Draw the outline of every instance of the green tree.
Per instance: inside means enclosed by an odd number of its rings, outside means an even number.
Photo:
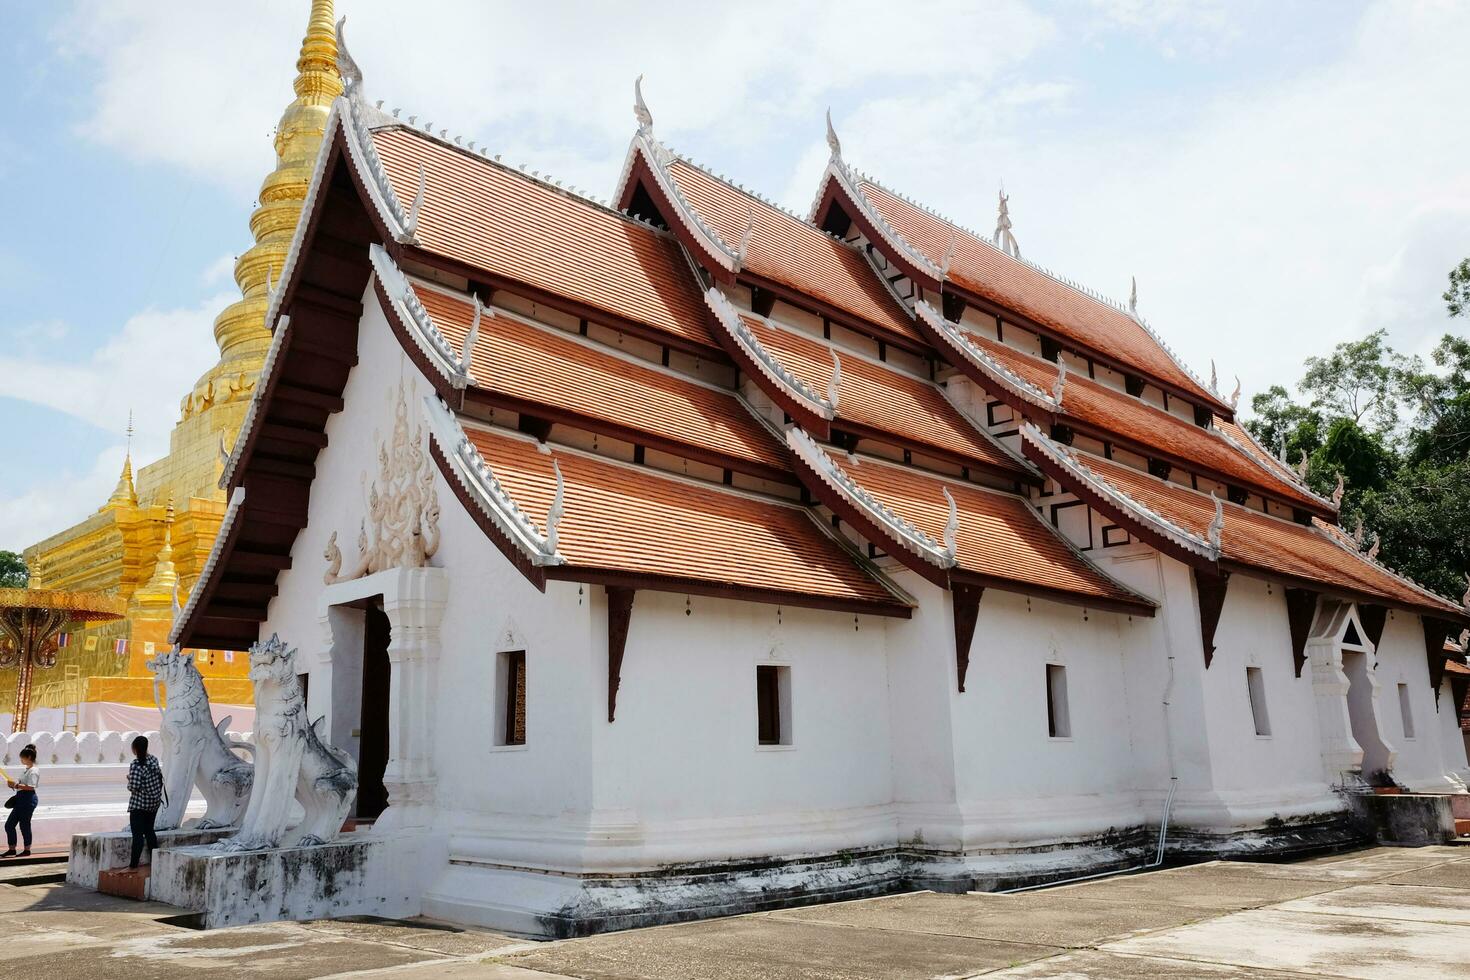
[[[1386,331],[1380,328],[1359,341],[1339,343],[1326,357],[1309,357],[1305,363],[1307,369],[1299,386],[1302,391],[1312,397],[1311,407],[1330,417],[1346,417],[1361,425],[1368,425],[1379,430],[1391,428],[1396,420],[1397,378],[1394,367],[1395,356],[1385,345]]]
[[[21,555],[13,552],[0,550],[0,588],[25,588],[29,581],[29,571]]]
[[[1262,445],[1294,465],[1301,453],[1312,454],[1322,445],[1324,424],[1321,414],[1315,410],[1295,403],[1286,389],[1278,384],[1253,396],[1251,404],[1254,415],[1243,424]]]
[[[1442,297],[1446,303],[1449,315],[1453,317],[1470,314],[1470,257],[1449,272],[1450,288]]]

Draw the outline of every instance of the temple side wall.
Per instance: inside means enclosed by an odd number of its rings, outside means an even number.
[[[1414,791],[1429,792],[1449,792],[1459,789],[1447,776],[1441,739],[1440,712],[1454,712],[1452,701],[1436,697],[1430,682],[1421,622],[1417,615],[1390,610],[1376,654],[1376,672],[1379,683],[1378,716],[1381,737],[1396,751],[1392,772],[1396,781]],[[1410,720],[1406,724],[1399,687],[1407,697]],[[1406,733],[1412,728],[1412,738]]]

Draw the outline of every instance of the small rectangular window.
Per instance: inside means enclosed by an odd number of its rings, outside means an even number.
[[[524,651],[501,652],[497,659],[497,688],[500,693],[497,703],[496,744],[516,746],[526,744],[526,663]]]
[[[1397,686],[1404,738],[1409,739],[1415,738],[1415,729],[1410,700],[1408,685],[1400,682]]]
[[[1066,671],[1065,666],[1049,663],[1046,668],[1048,723],[1049,736],[1053,738],[1067,738],[1071,737]]]
[[[1262,669],[1257,667],[1246,667],[1246,673],[1249,698],[1256,736],[1269,736],[1271,732]]]
[[[770,665],[757,665],[756,672],[758,727],[758,745],[792,745],[791,716],[790,667]]]

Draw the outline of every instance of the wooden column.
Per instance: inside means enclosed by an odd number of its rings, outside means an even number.
[[[952,595],[958,689],[960,693],[964,693],[969,660],[969,653],[977,621],[979,604],[984,593],[984,587],[954,582],[951,587]]]
[[[1206,670],[1210,666],[1215,650],[1214,638],[1226,596],[1230,572],[1211,572],[1197,568],[1194,572],[1199,601],[1202,647]]]
[[[635,592],[633,588],[606,586],[608,604],[608,723],[614,722],[622,666]]]
[[[1286,588],[1285,593],[1295,676],[1300,677],[1306,660],[1305,647],[1315,615],[1319,593],[1312,590],[1296,588]]]

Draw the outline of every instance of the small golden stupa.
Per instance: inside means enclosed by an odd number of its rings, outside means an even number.
[[[169,454],[133,473],[130,453],[112,496],[87,519],[24,550],[33,588],[110,593],[129,601],[126,619],[70,634],[57,663],[79,669],[68,672],[85,680],[83,700],[152,705],[152,678],[143,665],[166,646],[174,582],[187,595],[210,552],[227,503],[217,484],[222,471],[222,449],[231,446],[241,426],[271,338],[265,324],[268,284],[279,279],[303,204],[332,102],[341,92],[332,0],[312,0],[308,26],[296,65],[295,96],[280,119],[275,136],[276,167],[264,180],[250,224],[255,243],[235,261],[235,278],[243,295],[218,315],[213,327],[221,358],[182,399],[180,418],[171,434]],[[250,703],[246,658],[205,651],[197,659],[213,701],[223,703]],[[13,678],[0,676],[0,705],[13,693]]]

